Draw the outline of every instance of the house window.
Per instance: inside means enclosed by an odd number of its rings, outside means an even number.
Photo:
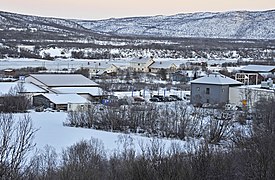
[[[209,99],[206,99],[206,103],[209,103]]]
[[[197,91],[200,91],[200,87],[197,87]]]
[[[210,88],[206,88],[206,94],[210,94]]]

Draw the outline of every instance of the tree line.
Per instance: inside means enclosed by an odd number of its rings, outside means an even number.
[[[274,97],[269,99],[262,99],[256,103],[253,112],[253,120],[247,123],[245,132],[241,130],[236,132],[227,147],[210,144],[208,138],[185,147],[177,143],[173,143],[167,149],[160,139],[156,138],[152,138],[150,143],[139,143],[140,151],[133,147],[133,139],[128,134],[120,136],[118,142],[119,146],[116,151],[109,154],[103,143],[96,139],[83,140],[63,150],[61,154],[57,154],[53,147],[47,147],[43,150],[39,151],[29,158],[26,156],[34,147],[33,139],[37,130],[33,128],[30,116],[25,116],[18,120],[12,114],[0,114],[0,179],[111,179],[215,179],[275,179],[275,111],[274,109],[275,101]],[[166,118],[163,113],[163,118]]]
[[[107,131],[129,133],[136,133],[151,137],[174,138],[184,140],[187,138],[205,138],[211,143],[218,143],[223,140],[227,140],[229,138],[233,138],[235,132],[234,127],[238,121],[239,116],[235,115],[233,116],[232,112],[225,112],[221,109],[208,109],[191,107],[182,101],[175,101],[175,102],[163,104],[147,103],[116,106],[111,104],[106,106],[92,105],[89,109],[84,111],[80,109],[76,111],[70,111],[67,116],[67,120],[64,124],[68,126],[91,128]]]

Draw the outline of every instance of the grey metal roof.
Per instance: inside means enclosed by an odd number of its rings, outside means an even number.
[[[275,69],[275,66],[261,65],[248,65],[240,69],[240,71],[244,71],[257,72],[269,72]]]
[[[30,76],[44,84],[50,87],[77,87],[98,86],[98,84],[91,80],[80,74],[30,74]]]
[[[196,79],[192,81],[191,80],[191,85],[192,83],[199,84],[205,84],[222,85],[242,85],[242,83],[231,78],[225,76],[218,73],[213,73],[215,74],[210,74],[200,78]]]

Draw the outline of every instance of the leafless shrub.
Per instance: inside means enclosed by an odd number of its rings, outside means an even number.
[[[29,115],[25,115],[16,122],[14,118],[11,114],[0,114],[0,172],[0,179],[14,179],[18,178],[23,174],[22,170],[26,167],[27,154],[32,150],[35,145],[33,142],[34,135],[36,131],[33,127],[31,119]]]
[[[26,95],[24,93],[24,86],[22,83],[18,83],[18,85],[10,89],[8,94],[5,95],[0,97],[0,112],[10,113],[15,112],[23,112],[27,110],[30,106],[30,98]]]
[[[62,153],[61,167],[60,172],[61,179],[89,179],[93,176],[93,179],[104,179],[104,178],[106,174],[104,173],[105,167],[105,151],[103,145],[99,140],[95,139],[92,138],[91,140],[87,141],[81,141],[70,147]]]

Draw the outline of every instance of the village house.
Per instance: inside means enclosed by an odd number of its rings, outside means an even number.
[[[135,58],[131,60],[130,61],[130,70],[137,72],[150,72],[149,67],[151,65],[155,62],[154,61],[152,57],[139,57]]]
[[[227,103],[229,103],[229,96],[230,98],[229,91],[230,93],[229,88],[231,87],[240,86],[243,84],[240,82],[225,76],[218,73],[212,73],[214,74],[209,74],[203,77],[191,81],[191,104],[198,106],[200,106],[206,103],[213,105],[223,105]]]
[[[102,75],[104,74],[115,75],[118,71],[119,68],[115,65],[114,64],[110,64],[107,62],[99,62],[93,61],[95,62],[89,62],[89,67],[88,65],[90,78],[92,78],[92,76]]]
[[[149,71],[153,73],[157,73],[161,71],[162,70],[164,70],[168,73],[172,73],[176,71],[177,70],[179,66],[177,66],[174,62],[170,61],[155,61],[154,63],[149,66]]]
[[[179,70],[171,74],[171,75],[173,81],[177,81],[186,83],[191,81],[195,79],[203,76],[206,75],[206,72],[200,70],[196,71],[192,70]]]
[[[13,78],[15,75],[15,70],[13,69],[5,69],[4,72],[4,77],[7,78]]]

